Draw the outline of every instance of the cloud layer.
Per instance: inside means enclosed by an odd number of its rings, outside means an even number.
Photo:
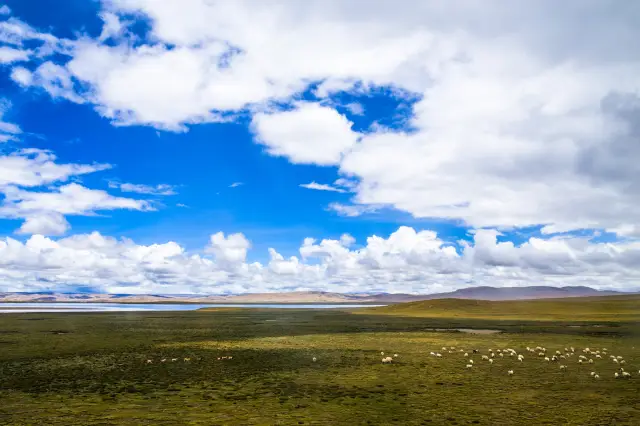
[[[211,236],[203,255],[189,253],[174,242],[144,246],[127,239],[118,240],[95,233],[53,240],[39,235],[31,236],[24,244],[8,237],[0,241],[0,290],[21,291],[90,287],[98,291],[117,293],[196,293],[211,294],[271,291],[316,290],[347,292],[377,291],[394,292],[440,292],[473,285],[515,286],[532,285],[588,285],[603,289],[637,290],[640,277],[640,243],[595,243],[586,238],[556,238],[549,240],[532,238],[518,247],[508,242],[497,242],[497,231],[486,230],[477,232],[472,243],[464,243],[461,252],[442,241],[434,231],[417,231],[408,227],[401,227],[387,238],[370,236],[363,247],[355,248],[352,236],[344,235],[339,240],[306,238],[297,255],[286,258],[273,248],[269,249],[268,263],[248,262],[247,257],[251,244],[244,235],[217,233]]]
[[[177,4],[147,0],[110,0],[105,2],[101,36],[64,40],[37,31],[13,17],[1,24],[0,37],[18,49],[29,39],[42,43],[35,57],[46,58],[48,52],[63,52],[64,61],[41,61],[35,69],[13,68],[14,80],[24,87],[41,87],[53,97],[92,104],[99,113],[120,125],[141,124],[182,131],[188,124],[231,119],[223,114],[250,109],[256,142],[265,146],[268,154],[285,157],[293,163],[338,167],[339,173],[358,181],[352,206],[342,206],[351,213],[371,211],[371,206],[388,206],[422,217],[458,219],[473,227],[516,227],[545,224],[548,232],[584,228],[601,228],[627,235],[639,235],[640,197],[638,167],[640,152],[635,141],[640,135],[640,57],[634,43],[640,36],[640,7],[634,4],[614,5],[607,1],[529,2],[431,2],[427,3],[371,1],[366,10],[338,1],[261,1],[213,2],[194,0]],[[332,93],[350,91],[366,95],[371,87],[387,86],[416,98],[408,121],[413,131],[374,128],[361,133],[353,131],[351,121],[325,102]],[[143,35],[131,32],[132,16],[150,18],[150,33]],[[292,102],[293,97],[313,87],[319,102]],[[292,108],[278,109],[272,102],[291,102]]]

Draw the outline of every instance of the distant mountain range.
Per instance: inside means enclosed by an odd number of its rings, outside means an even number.
[[[88,302],[99,303],[226,303],[230,304],[243,303],[386,303],[384,304],[448,298],[486,300],[494,301],[595,296],[618,295],[628,294],[623,292],[611,291],[600,291],[589,287],[579,286],[558,287],[542,286],[514,287],[506,287],[500,288],[487,286],[463,288],[452,292],[420,295],[407,294],[375,293],[346,294],[325,292],[258,293],[234,295],[212,295],[208,296],[194,295],[135,295],[119,294],[63,293],[46,292],[32,293],[0,293],[0,302],[69,302],[84,303]]]

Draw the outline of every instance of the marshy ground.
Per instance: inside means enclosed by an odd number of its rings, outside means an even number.
[[[585,299],[562,302],[507,302],[482,308],[464,301],[433,301],[354,311],[221,309],[192,312],[1,314],[0,318],[0,425],[125,425],[305,424],[334,425],[445,424],[518,425],[544,424],[603,425],[640,424],[640,299],[631,297],[622,299]],[[545,347],[550,355],[573,346],[577,355],[553,363],[526,351],[526,347]],[[512,348],[526,357],[522,363],[514,356],[495,357],[493,365],[480,357],[490,350]],[[592,364],[577,362],[585,347],[608,352]],[[630,379],[613,378],[621,367],[633,375]],[[391,364],[382,364],[381,351],[388,355],[398,354]],[[454,329],[496,330],[500,333],[466,333]],[[623,357],[624,365],[610,361],[610,355]],[[601,378],[596,380],[589,374],[594,370]],[[472,368],[466,368],[469,359],[475,360]],[[471,356],[464,358],[461,347]]]

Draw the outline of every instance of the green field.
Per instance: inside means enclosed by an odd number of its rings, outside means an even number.
[[[0,314],[0,425],[171,425],[178,424],[209,425],[223,424],[416,425],[529,425],[536,424],[609,425],[640,425],[640,323],[638,319],[638,298],[602,298],[523,302],[430,301],[353,311],[224,309],[193,312]],[[557,364],[526,351],[525,347],[545,346],[548,356],[573,346],[576,353]],[[512,348],[526,357],[521,364],[515,356],[495,357],[494,364],[480,358],[491,348],[497,354],[498,349]],[[613,378],[621,366],[611,361],[608,355],[623,356],[630,379]],[[455,329],[500,330],[498,334],[470,334]],[[581,351],[588,346],[592,351],[608,349],[601,359]],[[390,364],[381,364],[382,353],[399,356]],[[579,354],[595,360],[594,364],[578,363]],[[472,369],[464,368],[470,359],[475,360]],[[459,348],[469,351],[471,358],[465,358]],[[600,379],[591,378],[590,371],[598,372]],[[442,357],[431,356],[429,352],[440,352]],[[560,371],[559,364],[567,365],[567,371]]]

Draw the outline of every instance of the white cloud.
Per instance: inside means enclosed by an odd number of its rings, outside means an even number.
[[[18,125],[11,123],[3,121],[4,116],[11,106],[11,103],[4,99],[0,99],[0,143],[17,140],[17,136],[23,132]],[[0,172],[0,177],[2,173]],[[0,178],[1,183],[1,177]]]
[[[229,188],[235,188],[243,185],[243,183],[241,182],[235,182],[231,184],[230,183]]]
[[[346,105],[345,106],[352,114],[360,116],[363,116],[365,113],[364,107],[360,103],[354,102]]]
[[[14,67],[11,72],[10,76],[12,80],[18,84],[23,87],[30,87],[33,83],[33,73],[27,69],[23,67]]]
[[[0,46],[0,64],[10,64],[16,62],[24,61],[28,60],[31,52],[27,50],[22,50],[4,46]]]
[[[12,71],[11,78],[17,83],[24,87],[35,86],[43,88],[53,99],[63,98],[76,103],[84,103],[85,100],[76,92],[74,83],[69,73],[66,68],[49,61],[42,63],[33,73],[23,68],[17,68]]]
[[[35,149],[24,149],[8,155],[0,155],[0,191],[4,187],[10,186],[35,187],[56,182],[65,182],[74,176],[78,176],[108,169],[112,167],[110,164],[95,164],[91,165],[75,164],[60,164],[56,162],[56,156],[52,153],[48,151]]]
[[[57,163],[55,155],[49,151],[31,148],[20,150],[7,155],[0,155],[0,193],[3,197],[0,207],[0,218],[26,220],[16,232],[23,234],[61,235],[71,227],[64,216],[71,215],[93,215],[97,212],[119,209],[146,211],[154,210],[153,205],[146,201],[113,196],[104,191],[90,189],[76,183],[71,183],[38,191],[23,189],[41,187],[45,185],[67,182],[72,178],[112,168],[110,164],[96,164],[90,165]]]
[[[53,235],[64,235],[69,229],[71,227],[63,215],[55,213],[46,213],[32,216],[27,216],[23,224],[16,232],[19,234],[30,234]]]
[[[11,13],[11,9],[6,5],[4,5],[0,7],[0,15],[10,15]]]
[[[496,242],[496,231],[477,231],[472,242],[466,244],[461,254],[444,242],[432,230],[419,231],[406,227],[401,227],[387,238],[370,236],[362,248],[351,249],[354,239],[346,235],[337,240],[306,238],[300,249],[300,256],[285,257],[272,248],[267,265],[247,262],[247,252],[251,244],[243,234],[213,234],[205,251],[214,258],[190,253],[175,242],[143,246],[126,239],[119,240],[96,233],[53,239],[34,234],[24,243],[8,238],[0,239],[0,291],[27,291],[71,288],[78,285],[88,285],[100,291],[119,293],[207,293],[281,291],[285,289],[355,292],[378,291],[421,293],[449,291],[472,285],[513,286],[536,285],[588,285],[603,289],[637,290],[640,277],[640,246],[636,243],[594,243],[585,238],[574,237],[546,239],[532,238],[520,246]]]
[[[331,185],[315,183],[317,182],[313,181],[311,183],[305,184],[300,184],[299,186],[303,188],[315,190],[326,191],[337,192],[342,193],[346,193],[347,191],[343,189],[331,186]]]
[[[278,156],[286,156],[292,163],[327,165],[339,164],[342,155],[356,144],[358,135],[351,130],[352,124],[347,118],[331,108],[325,107],[311,103],[298,103],[294,110],[282,112],[268,113],[259,113],[254,116],[252,122],[252,127],[260,143],[266,145],[269,153]]]
[[[141,184],[123,183],[113,181],[108,184],[109,188],[116,188],[123,192],[137,193],[141,194],[158,195],[167,196],[172,195],[176,195],[175,186],[167,184],[159,184],[154,186]]]
[[[246,259],[247,252],[251,245],[244,235],[239,233],[235,234],[231,234],[226,237],[222,231],[210,236],[210,244],[205,249],[206,252],[214,255],[217,262],[225,266],[235,266],[243,263]]]
[[[72,58],[36,68],[33,77],[20,67],[11,74],[21,85],[41,86],[53,96],[91,103],[100,114],[119,124],[143,124],[184,132],[190,124],[230,119],[225,114],[247,109],[252,115],[252,127],[266,151],[295,163],[334,166],[356,184],[352,205],[330,205],[341,214],[356,215],[382,205],[408,212],[414,216],[462,220],[471,226],[515,227],[541,224],[551,229],[603,228],[638,235],[635,225],[640,214],[639,160],[640,62],[636,46],[640,33],[638,7],[597,1],[475,2],[371,1],[365,10],[355,3],[332,0],[300,1],[160,2],[149,0],[111,0],[106,3],[104,37],[122,33],[121,17],[128,13],[148,16],[152,28],[146,39],[133,43],[125,36],[108,45],[85,36],[72,42],[39,32],[13,17],[0,23],[0,40],[19,49],[25,40],[38,40],[44,45],[33,54],[43,56],[54,49]],[[353,90],[365,96],[376,86],[386,86],[420,100],[411,108],[410,133],[375,127],[362,135],[352,130],[352,124],[331,107],[326,97],[338,91]],[[292,111],[277,111],[275,105],[292,104],[317,83],[318,103],[297,103]]]

